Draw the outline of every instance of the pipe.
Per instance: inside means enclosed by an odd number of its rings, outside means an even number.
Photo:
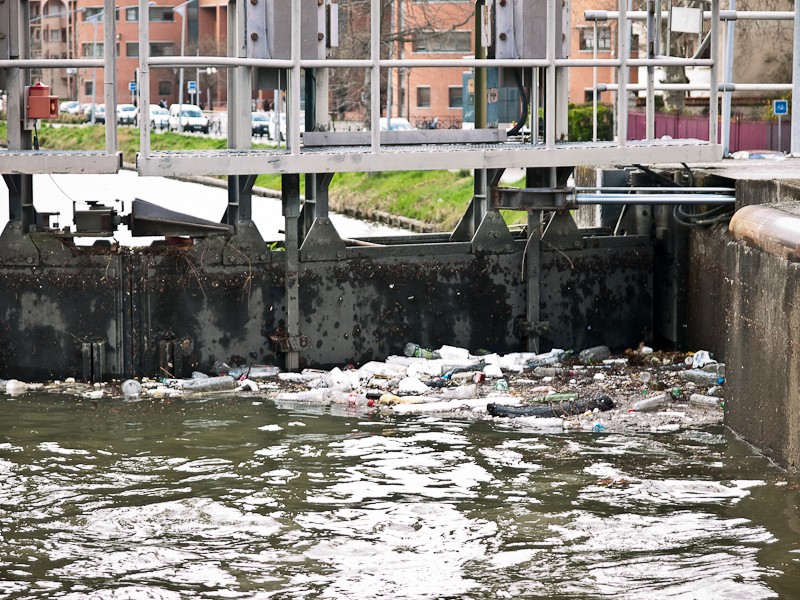
[[[720,20],[724,21],[735,20],[795,20],[795,12],[791,11],[742,11],[728,10],[726,11],[720,10]],[[589,10],[584,12],[584,19],[587,21],[597,21],[620,20],[620,11]],[[644,21],[648,18],[646,11],[628,11],[627,20]],[[703,19],[709,19],[712,17],[712,11],[703,11]],[[668,11],[661,11],[661,20],[668,20]]]
[[[594,204],[631,205],[715,205],[734,204],[736,200],[734,196],[726,196],[715,194],[650,194],[644,195],[622,194],[596,194],[580,193],[575,196],[577,205]]]
[[[733,216],[729,225],[729,232],[735,240],[743,242],[749,246],[779,257],[792,262],[800,262],[800,217],[771,207],[755,205],[741,207]]]

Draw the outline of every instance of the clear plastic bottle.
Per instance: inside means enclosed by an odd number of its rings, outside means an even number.
[[[137,381],[132,379],[128,379],[123,382],[121,386],[121,390],[124,396],[130,398],[136,398],[141,394],[142,388],[141,384]]]
[[[665,394],[661,394],[653,397],[643,399],[636,402],[632,405],[631,410],[635,412],[645,412],[658,410],[660,408],[664,405],[666,398]]]
[[[711,373],[698,369],[690,369],[679,373],[682,380],[694,383],[700,385],[705,385],[710,386],[722,384],[725,378],[715,373]]]
[[[223,376],[185,380],[181,386],[184,391],[195,392],[204,392],[232,390],[236,388],[236,381],[232,376],[225,375]]]

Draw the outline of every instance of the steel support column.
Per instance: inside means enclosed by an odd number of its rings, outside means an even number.
[[[289,346],[286,356],[286,362],[285,366],[287,370],[295,370],[299,368],[299,354],[292,341],[297,340],[300,334],[299,293],[299,251],[298,220],[300,213],[300,179],[298,174],[288,174],[282,176],[282,201],[283,215],[285,219],[285,243],[286,265],[285,279],[286,305],[286,329]]]

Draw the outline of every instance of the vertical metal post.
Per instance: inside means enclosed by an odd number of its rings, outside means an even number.
[[[149,107],[150,103],[149,46],[149,13],[148,0],[139,0],[138,4],[139,18],[139,79],[137,83],[138,87],[139,107],[140,151],[143,158],[148,159],[150,152],[150,128]]]
[[[286,329],[290,347],[286,357],[286,370],[295,370],[299,368],[299,353],[291,346],[299,337],[300,318],[299,309],[299,249],[298,220],[300,209],[299,185],[300,181],[298,174],[288,174],[282,176],[282,200],[283,214],[285,218],[285,253],[286,263],[285,282],[286,304]]]
[[[116,31],[115,4],[114,0],[105,0],[103,17],[104,29],[104,67],[103,71],[104,91],[104,101],[106,108],[105,132],[106,148],[107,152],[116,152],[117,146],[117,120],[116,109],[117,101],[116,78]]]
[[[251,146],[250,98],[251,94],[251,68],[238,66],[229,70],[228,75],[228,148],[245,149]],[[250,211],[252,184],[247,176],[239,175],[229,175],[227,188],[228,196],[227,221],[239,231],[239,224]],[[247,56],[247,50],[245,37],[246,13],[244,3],[232,1],[229,5],[228,18],[228,56],[243,58]]]
[[[592,122],[592,140],[597,142],[598,118],[597,110],[598,106],[598,95],[597,90],[598,80],[597,82],[598,70],[596,63],[593,67],[593,88],[592,97],[593,109],[592,113],[593,117]],[[593,20],[593,60],[597,61],[598,26],[597,20]]]
[[[476,67],[474,71],[474,125],[475,129],[485,128],[487,124],[487,70],[483,67]],[[475,6],[475,59],[486,59],[486,49],[483,43],[483,28],[484,24],[483,19],[483,12],[485,5],[485,0],[477,0]]]
[[[380,31],[381,5],[380,0],[371,0],[370,5],[371,24],[370,31],[371,49],[370,56],[372,63],[370,74],[370,112],[371,134],[371,148],[373,153],[378,153],[380,149],[380,72],[379,64],[380,56]]]
[[[655,68],[651,65],[647,66],[646,95],[646,139],[650,140],[655,138]],[[647,0],[647,59],[654,59],[656,55],[655,29],[655,18],[660,19],[660,1],[658,9],[658,17],[656,17],[656,0]]]
[[[525,256],[526,266],[525,272],[526,282],[526,312],[529,329],[527,337],[527,351],[539,353],[539,345],[538,324],[540,320],[540,282],[541,260],[541,233],[540,224],[543,211],[533,210],[528,212],[528,220],[527,225],[528,237]]]
[[[291,0],[292,14],[291,58],[293,62],[293,66],[291,70],[290,89],[290,95],[291,109],[287,111],[287,125],[288,130],[287,141],[292,155],[300,155],[300,116],[301,70],[302,26],[301,0]],[[251,88],[249,84],[247,88],[248,92]]]
[[[711,0],[711,37],[710,56],[712,63],[710,70],[709,127],[709,143],[714,144],[719,144],[719,137],[718,133],[719,123],[719,100],[718,96],[719,82],[719,67],[718,63],[719,43],[720,5],[720,0]]]
[[[619,14],[617,38],[618,40],[618,58],[620,62],[618,69],[618,77],[617,128],[618,138],[617,142],[618,146],[625,146],[627,141],[628,117],[628,94],[627,87],[629,75],[628,70],[628,31],[627,0],[619,0]]]
[[[722,136],[723,156],[728,156],[730,151],[730,135],[732,92],[726,86],[723,91],[722,108]],[[727,23],[726,36],[726,44],[724,62],[725,67],[724,82],[726,84],[732,83],[733,67],[734,33],[735,19],[729,19]],[[736,0],[729,0],[729,8],[732,12],[736,10]]]
[[[792,90],[800,90],[800,1],[795,0],[793,51]],[[800,156],[800,93],[793,93],[792,97],[791,138],[791,144],[790,151],[793,156]]]
[[[555,93],[557,97],[556,124],[556,139],[563,140],[568,139],[569,72],[569,67],[555,67],[556,84]],[[556,18],[561,24],[560,30],[564,32],[570,32],[570,0],[563,0],[556,3],[562,8],[555,11]],[[570,35],[561,35],[559,58],[570,58]],[[559,42],[557,38],[556,43],[558,48]]]
[[[556,0],[549,0],[547,4],[546,16],[547,28],[546,58],[548,63],[546,70],[545,97],[545,144],[548,149],[554,149],[556,138],[556,69],[555,65],[556,43],[556,9],[555,4]]]

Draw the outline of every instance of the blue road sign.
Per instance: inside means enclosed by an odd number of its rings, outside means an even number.
[[[131,92],[135,92],[136,90],[136,82],[130,82],[129,85],[129,89]]]
[[[196,81],[188,81],[187,83],[188,91],[191,92],[195,92],[197,89]]]
[[[787,115],[788,113],[788,100],[773,100],[773,111],[776,116]]]

